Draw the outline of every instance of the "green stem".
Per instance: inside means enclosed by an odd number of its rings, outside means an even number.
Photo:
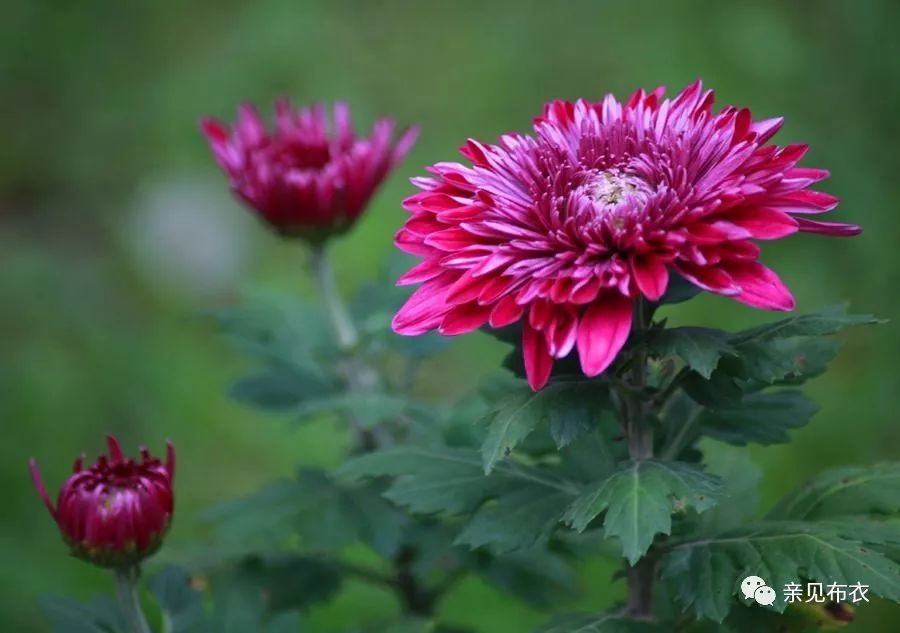
[[[319,297],[325,306],[329,316],[329,320],[342,355],[338,367],[346,381],[348,389],[353,392],[365,392],[377,384],[378,378],[372,370],[361,363],[352,353],[359,341],[359,335],[338,292],[333,271],[325,246],[318,243],[311,248],[311,266]],[[356,438],[359,449],[363,452],[369,452],[378,448],[378,441],[374,431],[364,428],[352,414],[348,419],[349,426]]]
[[[329,314],[331,324],[344,357],[340,365],[349,392],[369,392],[378,386],[380,379],[377,373],[353,354],[359,341],[359,335],[338,293],[333,272],[324,245],[315,245],[312,249],[311,265],[319,295]],[[406,545],[394,561],[395,573],[393,578],[387,579],[356,567],[346,567],[348,572],[371,581],[387,583],[397,591],[407,613],[428,617],[433,615],[437,595],[423,587],[412,571],[412,565],[417,555],[415,548]],[[373,452],[389,440],[378,434],[380,428],[366,429],[351,415],[348,421],[356,437],[359,450],[363,452]]]
[[[359,336],[341,299],[337,290],[333,271],[324,246],[315,244],[312,248],[311,265],[320,296],[328,311],[331,325],[335,332],[338,344],[341,349],[346,351],[355,347],[359,340]]]
[[[117,568],[114,572],[118,601],[127,621],[130,633],[153,633],[147,621],[140,603],[138,587],[138,580],[140,576],[139,566],[133,565],[127,567]]]
[[[653,457],[654,449],[654,437],[653,428],[647,422],[647,403],[642,394],[646,382],[648,358],[646,352],[641,348],[636,354],[636,358],[630,371],[630,389],[621,389],[623,426],[627,435],[630,458],[634,461],[643,461]],[[649,554],[627,570],[628,592],[627,613],[635,618],[648,619],[652,617],[653,597],[656,572],[656,560]],[[636,307],[637,328],[647,329],[652,315],[642,299],[638,299]]]

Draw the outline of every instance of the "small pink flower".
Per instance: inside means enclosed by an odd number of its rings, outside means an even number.
[[[783,119],[753,120],[749,110],[727,107],[717,114],[712,111],[713,96],[698,80],[673,99],[662,99],[665,90],[637,91],[623,106],[611,94],[598,103],[553,101],[534,122],[535,135],[506,134],[494,146],[470,140],[460,151],[474,166],[445,161],[428,168],[433,176],[412,180],[422,191],[403,201],[411,216],[395,238],[398,248],[423,259],[397,283],[422,284],[395,316],[392,327],[400,334],[415,335],[434,329],[445,335],[463,334],[487,324],[494,329],[522,321],[524,361],[530,385],[537,390],[548,381],[554,361],[577,349],[584,374],[600,375],[614,360],[630,334],[634,301],[642,296],[654,302],[664,295],[672,271],[699,287],[761,309],[793,310],[794,298],[776,274],[758,261],[760,249],[756,241],[782,238],[799,231],[840,236],[859,234],[859,227],[809,219],[836,207],[837,198],[808,188],[829,175],[826,170],[795,166],[807,151],[807,145],[768,145]]]
[[[142,447],[140,462],[124,456],[117,440],[112,436],[107,436],[109,456],[101,455],[93,466],[83,470],[83,456],[75,461],[73,473],[63,485],[54,507],[43,483],[35,459],[29,461],[35,487],[57,524],[63,537],[75,556],[104,567],[120,567],[134,564],[152,554],[159,548],[172,520],[174,508],[173,481],[175,466],[175,452],[171,443],[167,443],[167,457],[165,465]]]
[[[406,130],[395,144],[392,140],[395,122],[387,118],[377,120],[369,137],[357,137],[353,130],[349,108],[343,102],[335,105],[331,130],[323,105],[317,105],[295,111],[285,99],[276,103],[276,124],[274,133],[268,132],[253,106],[242,105],[233,130],[211,118],[202,119],[201,126],[217,161],[228,176],[234,194],[256,211],[261,218],[282,235],[301,237],[315,243],[349,228],[364,210],[373,194],[389,172],[411,148],[419,131],[415,127]]]

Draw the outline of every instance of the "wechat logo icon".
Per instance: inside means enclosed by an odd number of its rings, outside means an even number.
[[[767,606],[774,604],[776,598],[776,594],[775,590],[768,586],[764,580],[757,576],[747,576],[741,583],[741,591],[744,597],[749,600],[753,599],[758,605]]]

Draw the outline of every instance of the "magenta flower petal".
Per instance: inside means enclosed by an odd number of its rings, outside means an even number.
[[[626,341],[631,330],[632,318],[632,301],[619,295],[612,295],[608,300],[592,304],[584,313],[578,329],[577,343],[582,369],[587,376],[595,376],[603,372],[611,364]]]
[[[609,368],[631,332],[632,304],[641,297],[657,302],[664,294],[673,271],[699,287],[765,310],[791,310],[795,304],[790,292],[774,272],[759,263],[759,240],[781,239],[799,231],[840,236],[858,234],[857,226],[811,220],[804,216],[827,213],[839,203],[837,197],[808,188],[829,176],[827,170],[797,166],[809,148],[801,144],[781,146],[767,144],[784,122],[780,117],[754,122],[749,109],[729,107],[713,112],[713,93],[697,81],[672,99],[663,99],[664,89],[638,90],[623,105],[610,94],[600,101],[552,101],[535,120],[533,135],[505,134],[493,146],[470,138],[459,151],[472,165],[444,161],[428,168],[430,176],[412,179],[420,191],[403,201],[410,218],[396,236],[396,247],[423,260],[400,279],[401,284],[422,284],[393,318],[396,332],[412,336],[436,329],[444,334],[460,334],[484,325],[497,329],[522,320],[524,362],[530,386],[538,389],[548,381],[553,361],[577,348],[584,374],[594,376]]]

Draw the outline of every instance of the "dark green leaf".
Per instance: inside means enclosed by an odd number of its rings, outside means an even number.
[[[537,633],[666,633],[670,630],[658,624],[628,619],[624,616],[617,614],[573,614],[556,618],[548,624],[538,629]]]
[[[770,511],[768,519],[795,519],[814,520],[848,515],[891,514],[900,512],[900,462],[878,464],[867,467],[852,467],[830,470],[817,475],[797,490],[789,494]]]
[[[154,595],[162,611],[164,620],[167,624],[166,630],[172,633],[187,633],[199,622],[203,619],[203,613],[202,594],[192,588],[190,577],[185,570],[175,567],[170,567],[150,578],[148,583],[150,590]]]
[[[509,487],[509,479],[502,475],[487,477],[483,473],[480,460],[475,452],[463,449],[431,448],[408,446],[368,454],[350,460],[338,470],[338,477],[352,479],[368,476],[394,476],[398,478],[388,490],[386,496],[396,503],[408,507],[414,512],[423,513],[446,512],[452,514],[461,514],[473,511],[486,497],[495,496]]]
[[[387,498],[418,513],[474,514],[457,541],[475,547],[492,544],[498,551],[529,547],[546,539],[559,519],[566,504],[578,494],[580,488],[548,468],[526,466],[513,462],[499,464],[491,475],[485,477],[477,454],[470,450],[407,446],[361,456],[347,462],[339,471],[339,477],[354,479],[369,476],[393,476],[397,478],[384,494]]]
[[[804,336],[820,336],[834,334],[849,326],[881,323],[881,321],[872,315],[847,315],[845,306],[834,306],[816,314],[795,316],[737,333],[732,339],[732,344],[739,345],[753,341]]]
[[[374,392],[362,392],[344,393],[321,397],[312,398],[300,403],[293,413],[300,418],[326,414],[342,416],[351,416],[364,428],[370,428],[386,420],[394,419],[406,412],[409,405],[403,398],[384,393]]]
[[[900,600],[900,567],[885,556],[865,546],[859,541],[840,535],[826,525],[812,523],[772,521],[753,524],[711,536],[702,536],[675,544],[663,558],[663,575],[676,583],[681,604],[701,617],[721,622],[729,612],[735,602],[741,579],[750,575],[761,576],[772,588],[781,589],[785,584],[805,579],[826,583],[854,584],[858,582],[869,586],[872,593],[893,600]],[[786,607],[782,593],[778,590],[774,609],[781,611]]]
[[[565,516],[565,521],[581,532],[601,513],[606,512],[603,523],[605,537],[619,537],[624,557],[632,564],[645,554],[657,534],[671,534],[671,515],[689,506],[700,513],[715,505],[720,486],[719,479],[704,472],[698,467],[687,463],[648,460],[622,464],[619,469],[594,488],[586,492],[573,502]]]
[[[692,369],[705,378],[709,379],[723,355],[735,353],[729,342],[729,333],[720,330],[698,327],[679,327],[666,329],[652,330],[649,334],[648,347],[651,355],[657,357],[678,356]]]
[[[263,291],[249,293],[238,307],[220,310],[209,315],[218,327],[220,333],[242,351],[263,361],[286,366],[306,366],[312,363],[314,353],[329,354],[334,351],[333,337],[318,305],[290,294]]]
[[[319,397],[333,388],[315,375],[301,375],[296,371],[272,369],[245,377],[235,382],[229,390],[229,395],[242,404],[270,411],[285,412],[298,408],[308,398]]]
[[[205,518],[214,524],[217,544],[233,557],[253,552],[270,550],[298,536],[306,547],[330,549],[361,540],[386,557],[394,554],[407,519],[402,512],[382,499],[383,488],[375,483],[351,487],[341,486],[321,471],[303,469],[295,479],[273,482],[258,492],[220,505],[208,512]]]
[[[762,472],[751,460],[745,451],[723,445],[719,445],[712,449],[705,451],[708,471],[722,480],[722,490],[717,505],[702,514],[698,519],[699,531],[706,533],[715,533],[739,527],[757,515],[759,504],[759,488],[762,478]]]
[[[247,557],[240,565],[235,572],[241,584],[265,598],[267,611],[274,612],[303,608],[315,603],[326,601],[337,592],[341,584],[341,573],[339,564],[326,560],[286,553],[274,555]]]
[[[518,389],[507,395],[487,417],[488,433],[482,447],[482,455],[485,472],[489,474],[497,462],[504,458],[540,424],[547,422],[558,446],[565,446],[582,433],[593,427],[602,411],[610,406],[606,388],[597,382],[578,381],[550,382],[542,391],[534,392],[525,385],[520,385]]]
[[[72,599],[61,597],[42,597],[39,603],[41,611],[55,633],[118,633],[125,629],[125,622],[117,605],[111,599],[104,597],[98,597],[85,604]]]
[[[780,391],[773,393],[760,393],[747,395],[739,404],[703,410],[700,414],[697,421],[703,433],[718,440],[738,445],[753,443],[766,445],[790,441],[787,430],[801,427],[808,423],[818,409],[817,405],[800,391]]]
[[[712,372],[710,379],[706,379],[696,372],[690,372],[682,382],[681,385],[685,392],[694,400],[700,404],[711,407],[720,407],[729,406],[739,401],[745,394],[734,378],[721,369],[717,369]]]
[[[782,382],[797,384],[821,374],[836,354],[840,344],[833,340],[799,337],[794,337],[767,341],[756,341],[739,346],[739,358],[729,364],[728,373],[743,380],[764,385]]]
[[[572,498],[571,492],[564,490],[548,490],[545,486],[523,485],[507,492],[478,509],[456,540],[456,544],[463,544],[475,548],[490,545],[492,550],[502,552],[525,549],[545,544],[557,526]]]

